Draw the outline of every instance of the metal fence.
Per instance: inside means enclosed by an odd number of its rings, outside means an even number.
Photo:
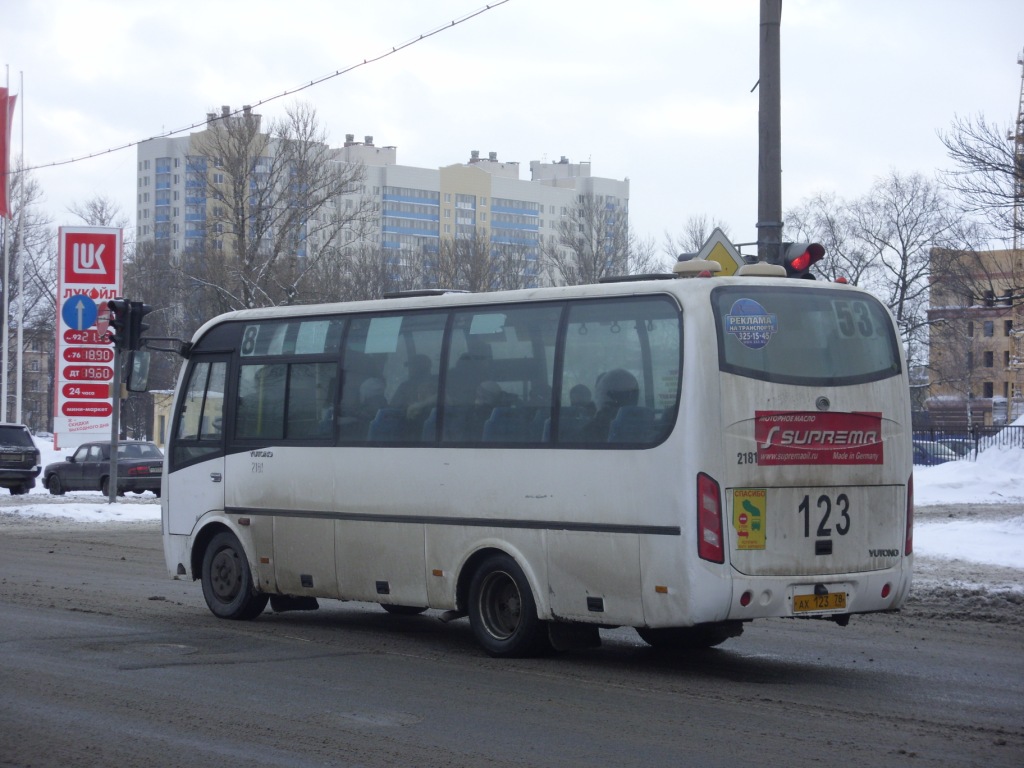
[[[913,438],[915,448],[914,463],[918,465],[938,464],[956,458],[975,460],[979,452],[990,447],[1017,447],[1024,448],[1024,426],[1008,425],[1004,426],[976,425],[970,431],[952,432],[934,429],[913,431]]]

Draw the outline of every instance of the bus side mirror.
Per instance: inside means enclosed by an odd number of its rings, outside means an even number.
[[[150,363],[150,352],[147,350],[137,350],[129,353],[128,377],[127,378],[126,388],[132,392],[144,392],[148,390],[148,382]]]

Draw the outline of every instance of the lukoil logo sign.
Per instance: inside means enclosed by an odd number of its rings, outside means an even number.
[[[118,248],[116,233],[98,233],[68,232],[66,238],[64,253],[64,283],[75,283],[105,284],[114,282],[117,274],[117,264]]]

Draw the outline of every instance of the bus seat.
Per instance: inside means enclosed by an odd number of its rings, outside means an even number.
[[[489,417],[483,424],[482,439],[486,442],[523,442],[528,440],[527,429],[528,425],[525,418],[525,409],[506,406],[494,407]]]
[[[533,442],[550,442],[550,426],[549,428],[551,408],[546,407],[538,408],[528,426],[528,441]]]
[[[473,406],[448,405],[444,408],[443,419],[442,439],[446,442],[478,442],[480,437],[479,423],[474,418],[474,411]]]
[[[397,408],[381,408],[370,423],[367,437],[369,441],[386,442],[402,441],[405,437],[405,429],[406,423],[404,410]]]
[[[593,409],[582,406],[570,406],[561,406],[559,413],[559,442],[575,442],[580,439],[582,430],[594,415]],[[545,440],[550,442],[550,436]]]
[[[431,443],[436,440],[437,414],[437,407],[432,407],[421,428],[421,441]]]
[[[643,406],[621,406],[609,426],[608,442],[617,443],[644,443],[650,440],[654,419],[653,409]]]

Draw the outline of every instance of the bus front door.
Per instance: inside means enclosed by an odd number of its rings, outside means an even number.
[[[191,534],[197,521],[206,513],[225,509],[225,475],[224,408],[228,363],[226,356],[197,356],[190,361],[185,393],[179,400],[173,436],[168,447],[170,468],[167,478],[168,487],[163,490],[165,508],[168,512],[167,527],[170,534]]]

